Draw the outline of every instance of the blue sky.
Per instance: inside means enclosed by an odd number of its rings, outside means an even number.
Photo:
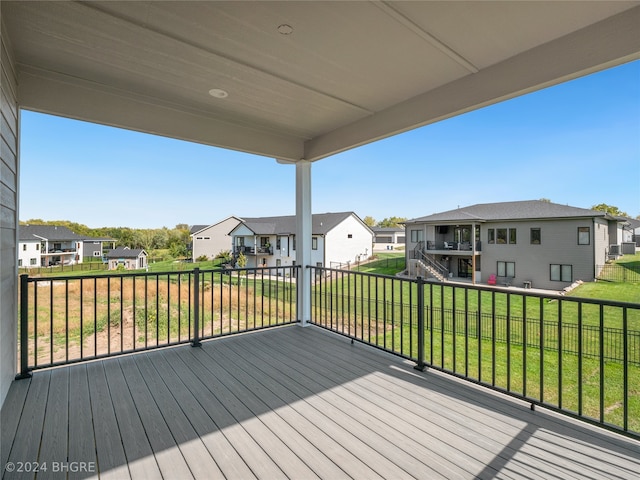
[[[585,208],[601,203],[614,205],[633,216],[640,215],[640,60],[367,145],[312,164],[312,206],[314,213],[350,211],[379,220],[393,216],[413,218],[472,204],[547,198],[556,203]],[[68,220],[94,227],[171,228],[178,224],[212,224],[231,215],[251,217],[295,214],[295,168],[279,164],[273,159],[51,116],[23,111],[21,129],[20,219]]]

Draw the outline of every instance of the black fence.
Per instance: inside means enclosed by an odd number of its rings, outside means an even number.
[[[276,268],[192,270],[183,272],[137,273],[112,275],[40,278],[33,278],[23,274],[20,278],[20,313],[19,332],[20,376],[27,376],[31,370],[189,342],[197,344],[203,339],[296,322],[296,284],[294,279],[298,266]]]
[[[598,266],[595,268],[598,273],[596,278],[601,281],[618,282],[625,282],[636,283],[640,282],[640,265],[610,264]]]
[[[640,304],[592,300],[539,294],[480,286],[453,285],[358,272],[309,267],[312,271],[312,322],[324,328],[415,361],[417,369],[432,368],[496,390],[538,405],[635,437],[640,437]]]

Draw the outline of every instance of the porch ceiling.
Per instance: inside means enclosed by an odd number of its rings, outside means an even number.
[[[584,2],[84,2],[1,2],[2,35],[7,35],[19,76],[18,101],[23,108],[265,155],[287,161],[316,160],[350,148],[640,57],[640,2],[606,1]],[[208,92],[218,88],[228,93],[227,98],[215,98]]]

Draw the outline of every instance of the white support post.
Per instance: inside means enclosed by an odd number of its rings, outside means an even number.
[[[311,162],[299,160],[296,164],[296,264],[301,266],[297,280],[297,318],[301,327],[309,325],[311,309],[311,286],[310,282],[311,272],[307,267],[311,262],[312,224],[311,191]]]

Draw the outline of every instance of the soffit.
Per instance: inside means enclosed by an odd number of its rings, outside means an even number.
[[[315,160],[352,147],[635,58],[640,57],[640,2],[113,2],[1,2],[2,18],[20,74],[19,102],[25,108],[262,154],[286,160]],[[207,94],[212,87],[227,91],[229,97],[220,99]],[[279,34],[278,27],[287,24],[294,30],[288,35]]]

